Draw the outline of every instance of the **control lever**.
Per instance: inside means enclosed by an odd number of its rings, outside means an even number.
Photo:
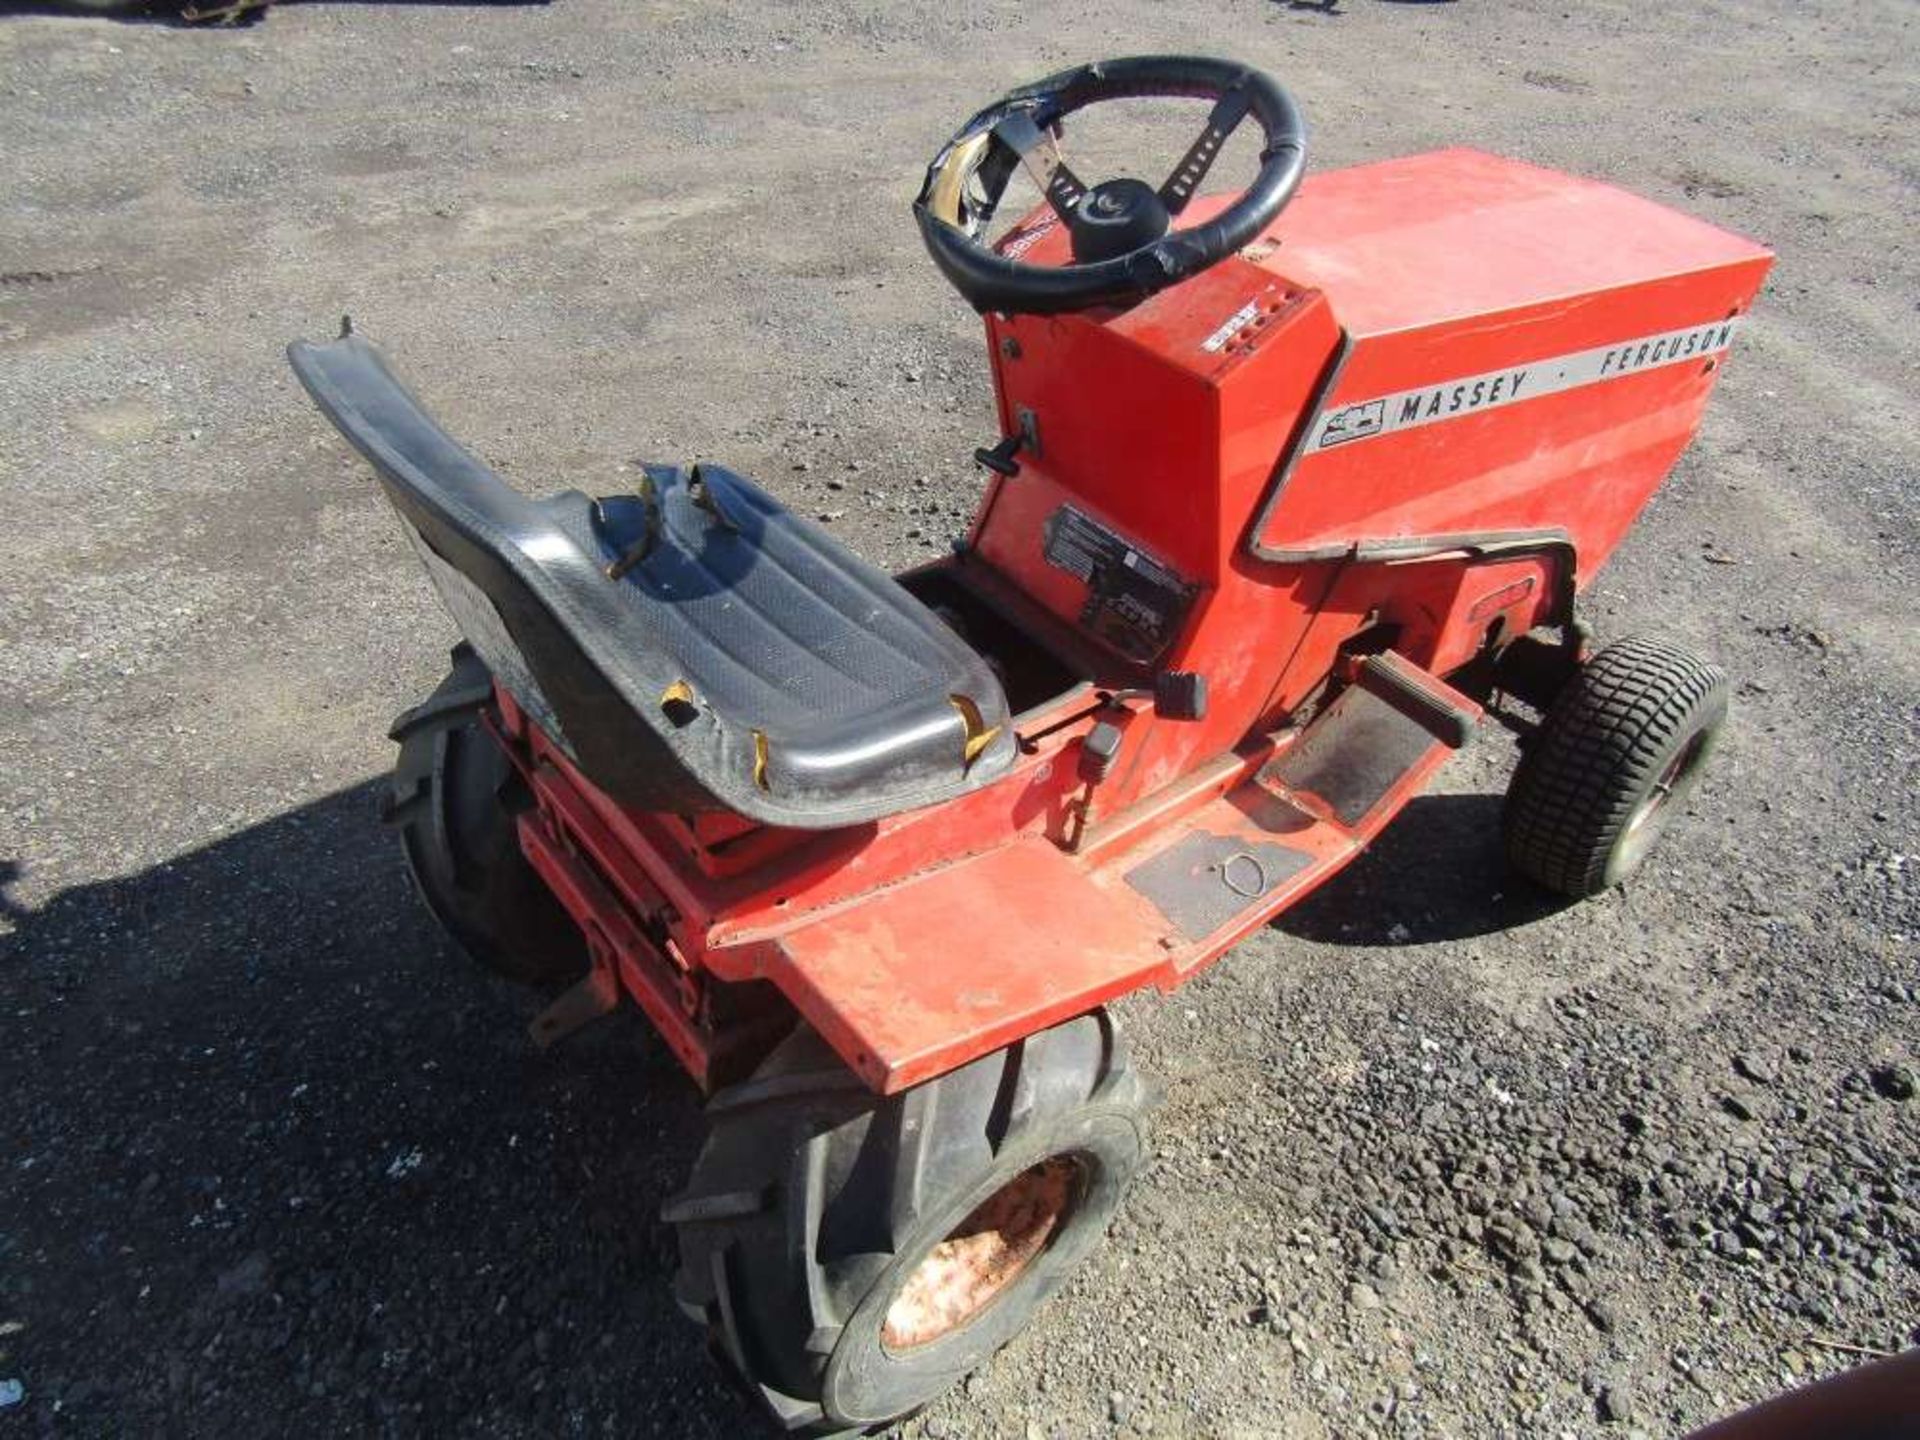
[[[1157,718],[1188,721],[1204,719],[1208,708],[1208,688],[1205,674],[1182,671],[1163,671],[1156,674],[1151,688],[1133,688],[1112,692],[1108,698],[1113,703],[1135,699],[1151,699]]]
[[[1004,438],[992,448],[981,447],[974,449],[973,458],[978,464],[1005,477],[1012,477],[1018,474],[1020,467],[1014,457],[1024,445],[1026,437],[1022,434],[1015,434]]]
[[[1157,673],[1154,678],[1153,698],[1156,715],[1161,718],[1180,720],[1199,720],[1205,718],[1208,707],[1208,687],[1205,675],[1198,672],[1168,670]]]
[[[1070,829],[1067,839],[1069,851],[1077,851],[1090,818],[1094,790],[1111,772],[1121,747],[1124,734],[1119,726],[1107,721],[1099,721],[1094,724],[1080,742],[1077,773],[1085,788],[1080,796],[1069,803]]]
[[[1023,450],[1037,456],[1041,451],[1038,422],[1032,410],[1022,407],[1017,411],[1018,429],[1016,433],[1005,437],[992,448],[980,447],[973,452],[973,457],[978,464],[1004,477],[1012,478],[1019,473],[1020,467],[1014,457]]]
[[[1120,728],[1109,722],[1102,721],[1096,723],[1082,740],[1077,767],[1079,778],[1091,788],[1107,778],[1117,757],[1123,736]]]

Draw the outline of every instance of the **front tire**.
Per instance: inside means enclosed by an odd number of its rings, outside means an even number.
[[[1600,651],[1567,682],[1528,745],[1508,790],[1504,819],[1506,850],[1513,868],[1548,888],[1574,898],[1587,898],[1618,884],[1636,869],[1691,793],[1723,727],[1728,709],[1728,680],[1724,672],[1674,643],[1650,637],[1631,637]]]
[[[515,797],[522,783],[508,758],[481,724],[481,711],[492,702],[492,675],[471,647],[463,643],[452,651],[452,671],[427,700],[396,718],[389,735],[401,745],[382,819],[397,829],[416,890],[450,937],[480,968],[518,983],[547,986],[569,983],[587,970],[588,958],[584,937],[526,858],[518,840]]]
[[[685,1191],[663,1214],[678,1229],[681,1261],[675,1293],[685,1311],[706,1325],[715,1347],[787,1429],[817,1435],[886,1424],[923,1406],[1016,1335],[1101,1239],[1145,1151],[1147,1096],[1108,1016],[1098,1011],[1047,1030],[899,1095],[873,1096],[814,1032],[803,1028],[778,1047],[749,1081],[716,1094],[709,1107],[713,1128]]]

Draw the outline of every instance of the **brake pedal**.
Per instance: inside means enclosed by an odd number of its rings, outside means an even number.
[[[1482,717],[1481,707],[1437,677],[1392,650],[1367,656],[1358,666],[1354,682],[1454,750],[1464,747]]]

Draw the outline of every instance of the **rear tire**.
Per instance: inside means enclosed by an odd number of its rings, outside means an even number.
[[[1674,643],[1650,637],[1632,637],[1600,651],[1566,683],[1531,740],[1509,786],[1504,817],[1506,851],[1513,868],[1546,887],[1577,899],[1596,895],[1626,878],[1641,862],[1691,792],[1723,726],[1728,708],[1728,679],[1721,670]]]
[[[706,1325],[714,1346],[786,1429],[821,1436],[905,1417],[967,1374],[1017,1333],[1101,1239],[1144,1152],[1147,1096],[1108,1016],[1096,1012],[1047,1030],[899,1095],[873,1096],[817,1035],[803,1027],[774,1051],[750,1080],[716,1094],[708,1107],[713,1127],[684,1194],[668,1204],[662,1217],[678,1229],[681,1262],[675,1293],[685,1312]]]
[[[508,758],[480,723],[481,711],[492,702],[492,675],[470,646],[455,647],[451,672],[428,700],[397,717],[389,733],[401,745],[382,819],[397,828],[416,891],[450,937],[479,967],[518,983],[547,986],[570,982],[585,972],[589,960],[584,937],[521,851],[515,817],[523,784]]]

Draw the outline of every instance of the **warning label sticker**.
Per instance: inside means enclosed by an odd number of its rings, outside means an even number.
[[[1177,573],[1072,505],[1062,507],[1049,516],[1044,529],[1044,557],[1050,564],[1078,577],[1089,589],[1080,621],[1088,630],[1131,659],[1146,662],[1156,658],[1174,638],[1194,591]]]

